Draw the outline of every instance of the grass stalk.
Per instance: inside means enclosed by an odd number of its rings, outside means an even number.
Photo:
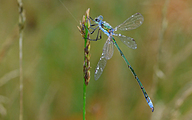
[[[23,59],[23,53],[22,49],[23,35],[24,26],[25,20],[25,16],[23,7],[23,3],[22,0],[17,0],[19,12],[19,58],[20,64],[19,62],[20,66],[19,64],[20,74],[20,88],[19,86],[20,90],[19,89],[20,93],[20,109],[19,120],[23,120],[23,67],[22,65],[23,61],[22,63]]]
[[[154,67],[155,72],[153,76],[155,76],[153,79],[154,85],[152,86],[156,87],[158,80],[158,76],[157,76],[161,70],[159,68],[160,63],[162,56],[161,58],[162,53],[161,55],[162,51],[162,45],[164,38],[164,34],[168,26],[167,20],[166,15],[167,17],[167,12],[169,0],[165,0],[165,1],[162,11],[162,22],[160,31],[159,36],[159,42],[158,40],[159,44],[158,49],[157,60],[156,65]],[[154,89],[153,91],[155,91]]]
[[[153,83],[152,87],[153,85],[152,91],[153,91],[152,95],[155,95],[156,91],[156,89],[158,82],[159,78],[165,77],[164,76],[163,70],[162,72],[159,67],[160,67],[160,63],[162,58],[161,54],[162,56],[162,45],[164,38],[164,34],[168,26],[168,22],[166,16],[167,16],[167,12],[169,1],[170,0],[165,0],[165,1],[162,11],[162,20],[161,27],[159,35],[159,39],[158,43],[159,41],[158,47],[157,60],[156,64],[154,66],[153,82]]]
[[[84,58],[83,71],[84,75],[83,82],[84,80],[83,85],[83,120],[86,120],[86,88],[89,82],[90,78],[90,41],[88,40],[89,38],[89,33],[88,29],[90,25],[89,20],[89,13],[90,9],[89,8],[86,12],[85,16],[83,16],[83,19],[81,23],[80,21],[80,28],[78,25],[78,28],[81,34],[84,39]]]
[[[157,60],[155,64],[154,65],[153,81],[153,85],[151,86],[153,86],[151,92],[152,90],[152,97],[154,97],[154,95],[155,95],[157,91],[157,87],[160,79],[163,79],[165,76],[164,72],[160,69],[160,65],[162,58],[163,60],[162,55],[162,46],[164,39],[164,35],[166,31],[168,26],[167,13],[169,2],[169,0],[165,0],[162,10],[162,19],[160,31],[159,33],[158,44]],[[162,114],[158,115],[160,119],[163,115],[163,112],[158,112]],[[156,115],[157,117],[157,114],[153,114],[153,117],[152,115],[151,119],[155,117]]]

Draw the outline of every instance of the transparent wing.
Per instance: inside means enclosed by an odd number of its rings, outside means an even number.
[[[112,40],[112,36],[110,35],[104,45],[102,54],[95,70],[95,75],[94,76],[95,80],[98,80],[102,73],[106,65],[107,61],[108,60],[113,56],[114,48],[113,41]]]
[[[107,40],[105,44],[104,45],[103,50],[105,58],[108,60],[113,56],[114,49],[114,45],[112,40],[112,36],[110,35]]]
[[[133,15],[126,20],[121,24],[114,28],[116,29],[114,29],[115,31],[120,30],[130,30],[135,29],[140,26],[143,22],[144,20],[143,16],[139,13],[137,13]]]
[[[119,38],[124,44],[133,49],[136,49],[137,47],[137,45],[134,39],[130,37],[125,36],[120,34],[114,34],[114,35],[119,37]]]
[[[96,67],[94,76],[95,80],[98,80],[102,73],[106,65],[107,61],[107,60],[104,55],[104,52],[103,52],[97,65],[97,67]]]

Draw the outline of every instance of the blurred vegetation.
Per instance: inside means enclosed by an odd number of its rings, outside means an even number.
[[[81,20],[82,16],[89,7],[90,9],[90,16],[93,18],[101,14],[104,16],[104,20],[108,22],[114,27],[121,23],[133,14],[137,12],[141,13],[144,17],[145,21],[140,27],[135,30],[122,32],[120,33],[134,38],[137,42],[138,48],[135,50],[128,48],[116,38],[117,42],[142,82],[147,92],[154,104],[155,111],[152,113],[144,98],[142,93],[134,78],[116,49],[111,60],[109,60],[101,77],[98,81],[94,81],[94,71],[102,52],[102,48],[107,38],[103,33],[103,40],[95,42],[91,42],[91,79],[87,89],[87,120],[152,120],[192,120],[192,69],[192,40],[192,0],[165,0],[161,1],[153,0],[105,0],[107,1],[99,0],[64,0],[62,1],[77,20],[76,21],[58,0],[25,0],[23,2],[26,15],[26,27],[24,31],[23,52],[24,88],[24,120],[82,120],[83,90],[83,46],[84,42],[76,26],[80,24],[77,21]],[[12,1],[0,0],[0,83],[0,120],[14,120],[19,118],[19,69],[18,16],[18,7],[16,1]]]

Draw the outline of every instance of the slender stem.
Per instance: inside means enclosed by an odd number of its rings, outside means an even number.
[[[20,64],[19,62],[20,66],[20,109],[19,120],[23,120],[23,67],[22,65],[23,61],[22,63],[23,56],[22,49],[23,33],[25,20],[25,16],[23,6],[22,0],[17,0],[18,4],[19,12],[19,58]]]
[[[84,76],[84,80],[82,81],[84,81],[83,88],[83,120],[86,120],[85,115],[86,117],[86,87],[87,87],[86,83],[86,79]],[[84,48],[86,48],[87,40],[88,32],[87,31],[87,27],[86,25],[85,32],[85,37],[84,42],[85,40],[84,44]],[[86,58],[86,57],[85,55],[84,58],[84,62]],[[84,64],[86,64],[85,62]]]
[[[86,83],[86,79],[84,76],[84,80],[82,81],[84,81],[83,88],[83,120],[86,120],[86,117],[85,119],[86,115],[86,87],[87,87]],[[86,48],[87,42],[88,31],[87,28],[87,24],[84,26],[86,26],[85,29],[84,42],[84,48]],[[84,64],[86,64],[85,59],[86,61],[86,54],[84,57]],[[87,65],[83,66],[86,67],[86,66]],[[84,73],[85,75],[85,70]]]
[[[22,67],[23,69],[22,62],[22,33],[20,33],[19,44],[19,50],[20,48],[19,52],[20,66],[20,111],[19,120],[23,120],[23,71]]]
[[[80,23],[81,28],[79,28],[82,35],[84,39],[84,63],[83,70],[84,74],[83,91],[83,120],[86,120],[86,88],[89,82],[90,78],[90,41],[88,40],[89,36],[89,32],[88,30],[89,26],[89,22],[88,18],[89,14],[89,9],[88,9],[85,16],[84,15],[83,20],[81,24]]]
[[[83,85],[83,120],[86,120],[85,116],[86,117],[86,85],[84,81],[84,85]],[[85,80],[84,80],[85,81]]]

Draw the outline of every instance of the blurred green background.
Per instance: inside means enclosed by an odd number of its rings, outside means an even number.
[[[154,0],[85,0],[64,0],[62,1],[71,13],[71,15],[58,0],[24,0],[23,2],[26,15],[26,26],[24,32],[23,51],[24,89],[24,120],[82,120],[83,92],[83,60],[84,42],[77,28],[81,19],[87,9],[90,8],[90,15],[93,19],[99,15],[104,15],[104,20],[110,23],[114,27],[121,23],[133,14],[137,12],[141,13],[144,17],[144,22],[137,30],[119,32],[125,35],[132,37],[136,40],[138,48],[135,51],[127,47],[116,38],[117,42],[137,74],[154,104],[155,111],[152,113],[136,81],[115,47],[113,58],[109,60],[103,73],[98,81],[94,81],[94,71],[102,52],[102,48],[107,38],[103,33],[102,40],[95,42],[91,42],[91,77],[90,82],[87,88],[87,103],[86,107],[87,113],[87,120],[192,120],[192,113],[192,52],[192,0],[164,0],[160,1]],[[19,117],[19,56],[18,23],[18,10],[17,1],[0,0],[0,120],[17,120]]]

